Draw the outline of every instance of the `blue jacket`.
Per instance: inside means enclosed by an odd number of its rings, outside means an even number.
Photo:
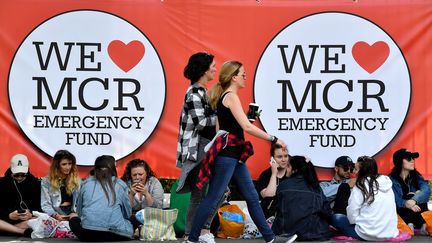
[[[62,200],[60,188],[54,191],[50,184],[49,179],[48,177],[43,177],[41,183],[41,205],[43,212],[51,216],[57,213],[64,215],[66,215],[67,214],[61,210],[60,206]],[[76,212],[76,201],[78,194],[79,189],[77,189],[72,192],[72,212]]]
[[[272,229],[276,235],[290,236],[296,233],[301,241],[319,241],[330,240],[331,234],[328,222],[332,214],[329,204],[320,187],[313,189],[308,186],[302,176],[298,175],[296,176],[287,178],[278,185],[276,194],[278,199],[275,220],[272,226]]]
[[[128,188],[125,182],[113,176],[112,180],[117,182],[115,184],[116,200],[114,204],[111,203],[113,197],[110,194],[110,202],[108,201],[100,184],[93,176],[91,176],[81,183],[81,187],[77,201],[77,212],[81,219],[81,226],[86,229],[101,231],[108,231],[123,236],[132,238],[133,234],[133,227],[129,219],[131,217],[132,211],[128,195]]]
[[[428,184],[424,179],[423,177],[419,176],[418,179],[418,187],[412,183],[412,180],[410,180],[406,183],[409,187],[409,191],[415,193],[413,197],[411,199],[415,200],[418,204],[428,203],[430,195],[431,192]],[[391,179],[393,184],[392,188],[395,196],[396,207],[399,208],[404,208],[406,203],[407,199],[404,199],[404,195],[400,181],[401,179],[396,178],[392,176],[390,176],[390,180]]]

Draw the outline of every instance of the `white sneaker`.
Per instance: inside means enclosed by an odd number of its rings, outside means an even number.
[[[294,242],[297,238],[298,236],[295,234],[290,237],[288,239],[285,243],[290,243]]]
[[[215,243],[214,236],[212,233],[206,233],[208,234],[200,235],[199,238],[199,242],[202,243]]]

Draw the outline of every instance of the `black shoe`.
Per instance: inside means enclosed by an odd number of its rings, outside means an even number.
[[[27,237],[31,238],[31,233],[33,232],[32,228],[27,228],[24,232],[24,236]]]

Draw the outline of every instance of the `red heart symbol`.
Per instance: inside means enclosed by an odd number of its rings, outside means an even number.
[[[145,48],[143,44],[139,40],[134,40],[126,44],[119,40],[112,40],[108,46],[108,53],[112,61],[121,69],[125,72],[127,72],[137,65],[144,56]]]
[[[360,42],[355,43],[352,49],[352,54],[357,63],[365,70],[370,74],[377,70],[387,59],[390,51],[388,46],[386,42],[380,41],[376,42],[371,46],[367,43],[362,41],[358,41]]]

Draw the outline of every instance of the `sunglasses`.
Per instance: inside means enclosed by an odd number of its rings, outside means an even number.
[[[346,165],[344,166],[340,166],[340,168],[341,168],[346,172],[350,171],[348,172],[353,173],[354,169],[354,166],[350,165]]]
[[[20,178],[25,177],[28,175],[25,173],[17,173],[13,174],[14,179],[15,178],[17,178],[22,177]]]

